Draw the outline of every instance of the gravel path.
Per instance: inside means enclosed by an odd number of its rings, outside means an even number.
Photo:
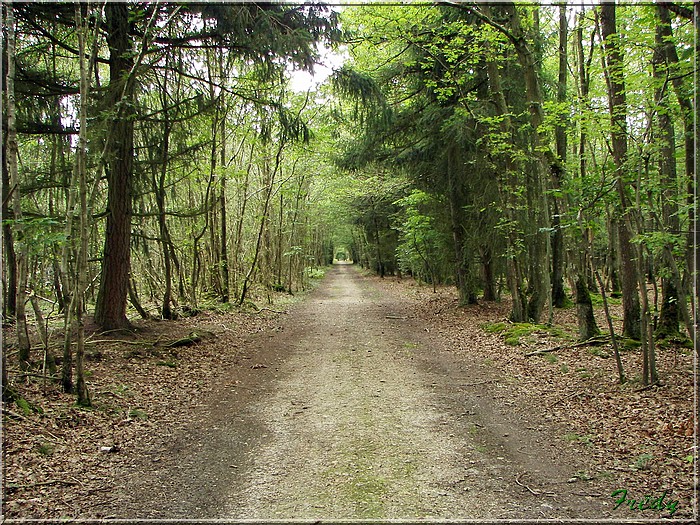
[[[163,518],[290,519],[412,519],[593,518],[620,517],[605,498],[587,496],[586,482],[567,483],[585,464],[587,458],[573,457],[547,423],[509,397],[508,382],[455,358],[438,335],[413,318],[410,300],[379,290],[352,265],[337,265],[330,270],[321,286],[288,314],[276,331],[253,338],[240,356],[235,374],[221,384],[214,402],[204,404],[201,417],[184,432],[170,438],[134,467],[140,476],[125,478],[123,489],[131,495],[117,517]]]

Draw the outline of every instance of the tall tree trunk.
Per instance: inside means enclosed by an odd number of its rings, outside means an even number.
[[[662,216],[663,228],[667,234],[678,235],[680,228],[680,221],[678,217],[677,194],[676,188],[678,183],[675,154],[675,134],[668,97],[667,81],[670,73],[666,61],[669,54],[666,49],[667,44],[665,40],[670,30],[663,27],[666,22],[670,24],[670,20],[664,20],[663,9],[657,5],[657,23],[655,35],[655,48],[652,62],[655,85],[656,118],[658,132],[660,181],[662,185]],[[678,327],[679,321],[678,301],[686,298],[680,298],[673,277],[662,277],[661,281],[662,297],[662,302],[657,330],[657,337],[671,337],[679,335]]]
[[[680,73],[677,69],[680,64],[676,48],[674,43],[670,12],[666,4],[660,2],[657,6],[658,23],[657,28],[658,35],[664,43],[664,53],[672,84],[680,107],[684,131],[683,135],[684,139],[685,176],[687,191],[688,219],[689,223],[685,257],[686,267],[686,274],[680,283],[681,287],[677,291],[684,302],[688,292],[697,294],[698,287],[692,285],[695,281],[696,221],[695,205],[696,145],[695,129],[696,115],[694,110],[693,91],[694,85],[687,76]],[[696,3],[695,19],[696,33],[700,32],[697,28],[700,16],[700,12]],[[695,307],[697,300],[691,300],[691,317],[696,318]],[[696,49],[695,59],[697,62],[699,53]],[[698,63],[696,62],[695,67],[697,72]],[[694,328],[691,335],[694,335]]]
[[[89,94],[89,68],[85,61],[85,43],[86,29],[83,23],[80,4],[76,4],[75,14],[79,45],[80,81],[80,98],[79,117],[80,127],[76,160],[76,168],[79,192],[80,219],[79,224],[79,244],[75,268],[74,307],[73,313],[77,335],[75,360],[76,370],[76,384],[77,404],[81,406],[91,406],[91,401],[85,381],[84,366],[85,336],[85,325],[84,321],[88,250],[90,227],[89,223],[87,199],[87,109]]]
[[[579,333],[579,338],[584,341],[596,336],[600,333],[594,314],[592,301],[590,295],[588,271],[591,266],[591,258],[589,246],[591,242],[589,229],[584,223],[581,210],[579,210],[579,255],[576,267],[576,280],[575,287]],[[582,107],[588,107],[590,72],[590,64],[593,53],[586,59],[583,47],[583,34],[580,18],[576,34],[576,43],[579,79],[579,94]],[[579,162],[579,178],[585,181],[587,166],[585,159],[586,133],[585,126],[581,126],[578,148]],[[602,293],[606,293],[603,288]]]
[[[609,98],[609,106],[612,129],[612,153],[616,168],[616,178],[615,182],[619,198],[618,209],[619,220],[618,225],[619,250],[621,257],[621,266],[623,313],[623,335],[635,339],[640,339],[641,333],[640,307],[635,264],[638,255],[636,246],[632,242],[632,224],[626,178],[627,170],[627,108],[623,64],[616,24],[616,12],[615,3],[606,2],[601,4],[600,11],[601,29],[605,52],[604,62]]]
[[[2,245],[5,262],[2,266],[3,280],[2,312],[4,321],[14,319],[17,312],[17,261],[11,223],[7,220],[2,221]],[[2,133],[2,219],[8,219],[13,215],[10,206],[10,172],[7,165],[8,152],[7,147],[7,133]],[[2,66],[3,90],[3,97],[5,97],[7,89],[7,81],[8,53],[4,52],[0,58]],[[7,131],[7,111],[2,111],[2,129]],[[2,31],[2,49],[7,50],[7,31]],[[5,3],[2,8],[2,20],[6,21],[6,9],[10,9],[10,3]],[[3,363],[3,379],[7,371]],[[7,109],[7,99],[4,99],[5,107]],[[3,353],[5,347],[3,344]]]
[[[477,303],[477,297],[474,280],[471,275],[471,262],[466,255],[466,244],[464,228],[465,224],[463,210],[464,202],[461,179],[462,175],[459,170],[460,158],[459,145],[451,144],[447,146],[446,173],[447,171],[448,198],[452,235],[454,246],[457,287],[459,292],[459,302],[461,306]]]
[[[4,320],[14,319],[16,314],[17,269],[12,228],[10,221],[3,221],[1,230],[5,261],[2,266],[3,278],[3,299],[2,304]],[[11,201],[10,188],[10,178],[7,160],[8,156],[8,132],[2,132],[2,218],[9,218],[11,214],[9,205]],[[0,58],[2,79],[7,79],[8,65],[8,52],[7,31],[2,31],[2,49],[5,50]],[[10,3],[5,3],[2,8],[2,15],[5,27],[9,27],[6,20],[6,10],[10,8]],[[4,107],[7,108],[7,80],[2,83]],[[7,111],[2,111],[2,130],[8,130]],[[3,375],[6,371],[3,365]]]
[[[561,209],[562,205],[560,197],[553,197],[552,204],[551,226],[553,231],[551,243],[552,247],[552,303],[554,307],[561,308],[566,305],[566,296],[564,288],[564,234],[561,224]],[[559,47],[558,51],[559,61],[557,92],[557,102],[562,105],[566,103],[567,95],[568,62],[567,49],[568,29],[565,3],[559,6]],[[560,168],[553,173],[552,183],[555,190],[560,190],[567,157],[567,136],[566,132],[567,124],[561,116],[555,129],[557,164]]]
[[[122,329],[130,327],[126,314],[130,267],[130,254],[134,141],[133,105],[134,91],[134,79],[132,73],[134,63],[132,42],[129,32],[129,8],[127,4],[107,3],[105,8],[107,31],[107,41],[110,52],[109,62],[110,76],[108,95],[114,104],[114,113],[110,118],[110,145],[106,154],[108,163],[107,180],[108,184],[107,219],[100,285],[95,308],[95,321],[104,330]]]
[[[11,196],[13,215],[13,235],[17,248],[16,254],[17,280],[15,297],[16,319],[16,327],[20,367],[25,371],[29,366],[31,345],[29,340],[26,312],[26,293],[28,269],[27,264],[28,246],[24,234],[23,220],[18,169],[18,149],[16,119],[15,77],[15,65],[16,31],[13,5],[9,3],[5,6],[6,12],[7,42],[7,74],[6,78],[7,120],[7,156],[5,160],[9,177],[9,192]]]
[[[507,284],[512,296],[512,307],[510,317],[513,322],[527,322],[526,300],[523,288],[523,279],[520,261],[520,248],[521,240],[513,227],[509,226],[506,237],[508,245],[508,252],[506,256],[506,272]],[[502,118],[500,126],[503,133],[512,136],[513,128],[510,114],[502,87],[499,67],[491,51],[488,55],[487,64],[487,73],[490,93],[498,115]],[[517,191],[517,183],[515,176],[516,169],[512,156],[507,154],[503,162],[505,175],[499,185],[502,198],[506,208],[505,213],[511,226],[517,222],[515,213],[518,203],[514,202]],[[489,6],[484,5],[486,15],[490,14]]]
[[[531,153],[532,157],[531,182],[527,187],[532,205],[530,230],[533,234],[530,249],[527,313],[528,320],[538,322],[548,301],[551,306],[551,276],[550,272],[551,252],[549,229],[549,213],[546,188],[551,174],[557,169],[557,162],[547,145],[548,140],[543,131],[544,114],[542,109],[543,99],[535,54],[527,40],[517,7],[509,1],[502,6],[509,19],[509,30],[494,21],[490,16],[490,10],[486,4],[481,4],[480,9],[486,21],[508,37],[515,49],[518,60],[522,70],[532,129],[531,138]]]

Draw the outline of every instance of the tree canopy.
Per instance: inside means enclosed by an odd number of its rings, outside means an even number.
[[[341,254],[383,276],[411,277],[433,285],[456,285],[462,305],[495,300],[510,301],[513,322],[551,321],[552,310],[576,303],[582,340],[600,333],[591,312],[591,294],[621,296],[624,308],[623,335],[643,342],[646,383],[655,381],[655,340],[695,334],[695,93],[692,76],[697,69],[697,7],[688,2],[635,5],[558,6],[453,2],[343,6],[273,3],[3,3],[3,319],[17,324],[19,358],[25,367],[36,365],[26,327],[47,315],[64,319],[63,380],[64,389],[74,389],[72,344],[89,315],[102,330],[126,330],[135,316],[172,319],[208,308],[267,300],[276,292],[295,293],[307,286],[309,275]],[[347,58],[315,92],[295,92],[288,81],[295,70],[311,71],[327,47]]]

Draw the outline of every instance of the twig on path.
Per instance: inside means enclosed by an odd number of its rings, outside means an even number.
[[[23,420],[24,420],[28,419],[26,417],[18,413],[17,413],[5,408],[2,408],[2,414],[12,418]]]
[[[63,484],[73,486],[81,484],[77,481],[73,481],[56,479],[42,482],[31,483],[27,484],[7,483],[5,488],[14,489],[22,489],[43,486],[58,484]]]
[[[521,482],[519,478],[524,474],[520,474],[515,478],[516,484],[517,484],[522,487],[526,488],[529,492],[536,496],[543,495],[543,494],[547,496],[554,496],[557,494],[550,492],[536,491],[532,489],[527,485]]]
[[[593,344],[602,343],[610,339],[609,336],[602,336],[589,339],[588,340],[573,344],[567,344],[545,349],[542,349],[525,354],[525,357],[528,357],[545,353],[553,352],[564,349],[571,349],[589,345]]]
[[[574,397],[578,397],[582,395],[585,395],[587,393],[584,391],[579,391],[563,397],[553,403],[549,404],[549,408],[551,408],[564,401]]]
[[[517,453],[518,452],[525,455],[531,456],[535,456],[537,454],[525,452],[523,449],[525,447],[520,447],[522,448],[517,449]]]
[[[386,319],[399,320],[406,320],[409,318],[405,316],[390,315],[386,315],[385,317]]]
[[[576,492],[572,492],[573,495],[575,495],[587,497],[600,497],[604,494],[598,493],[594,493]]]
[[[256,305],[256,311],[253,313],[260,313],[264,311],[269,311],[273,313],[280,314],[286,314],[289,312],[287,311],[275,310],[271,308],[267,307],[259,308]]]

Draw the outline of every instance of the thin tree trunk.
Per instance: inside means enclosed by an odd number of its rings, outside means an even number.
[[[563,308],[566,303],[566,296],[564,288],[564,234],[560,219],[562,203],[560,198],[554,197],[552,201],[552,212],[551,223],[553,232],[551,241],[552,249],[552,303],[554,307]],[[568,29],[566,11],[566,4],[560,4],[559,9],[559,47],[558,51],[559,61],[557,92],[557,100],[558,104],[564,104],[567,99],[568,60],[567,49]],[[555,171],[552,178],[554,190],[560,190],[567,158],[567,137],[566,132],[567,122],[560,118],[555,130],[557,163],[561,168]]]
[[[28,251],[27,241],[24,236],[23,220],[18,169],[18,149],[16,121],[15,75],[16,31],[13,5],[9,2],[5,7],[7,16],[6,20],[7,34],[7,52],[8,60],[6,81],[7,97],[7,168],[9,177],[11,198],[13,211],[13,237],[16,244],[17,284],[15,299],[16,317],[16,328],[18,345],[20,368],[25,371],[29,367],[31,346],[28,331],[26,312],[26,292],[28,273],[27,261]]]
[[[10,221],[3,221],[2,226],[3,247],[6,264],[4,264],[2,269],[4,274],[3,283],[3,318],[6,320],[14,319],[16,315],[17,285],[17,264],[14,244],[12,227]],[[11,202],[9,170],[7,163],[8,156],[7,141],[8,133],[3,133],[2,142],[2,218],[9,218],[11,214],[7,203]],[[7,130],[6,117],[6,112],[3,112],[3,127]],[[6,53],[3,53],[3,64],[5,61]],[[7,69],[3,68],[3,73]],[[2,78],[6,78],[5,73]]]
[[[621,255],[621,268],[623,303],[623,332],[625,336],[638,340],[641,336],[641,321],[635,262],[638,255],[636,247],[632,242],[632,229],[631,212],[625,177],[627,173],[627,108],[623,64],[616,24],[616,9],[614,3],[601,3],[600,11],[601,29],[605,52],[604,63],[609,96],[609,106],[612,129],[612,153],[616,168],[616,186],[619,198],[618,209],[619,220],[618,227],[619,250]]]
[[[78,37],[80,72],[80,98],[79,117],[80,127],[76,157],[76,168],[79,193],[80,218],[79,225],[79,244],[75,268],[74,305],[73,313],[77,335],[75,359],[77,404],[81,406],[90,406],[91,402],[89,393],[85,382],[84,367],[85,336],[84,317],[88,251],[90,226],[89,222],[87,198],[87,109],[89,94],[89,67],[85,62],[85,37],[86,29],[83,23],[80,4],[76,4],[75,15]]]
[[[587,340],[598,335],[600,331],[595,319],[588,281],[587,271],[592,265],[591,256],[589,247],[591,243],[590,231],[584,223],[579,212],[579,253],[578,262],[576,270],[576,299],[579,330],[579,339]],[[576,45],[578,62],[579,82],[579,95],[583,106],[588,107],[590,63],[593,55],[592,51],[586,61],[583,46],[583,35],[581,23],[580,18],[576,36]],[[579,163],[579,178],[585,181],[587,166],[585,159],[586,131],[582,124],[580,134],[578,147]],[[605,304],[607,313],[607,298]],[[603,295],[606,290],[602,290]]]
[[[258,231],[256,245],[252,262],[244,279],[242,286],[241,294],[238,300],[238,305],[242,305],[246,298],[249,286],[257,266],[268,217],[271,197],[273,193],[274,184],[277,173],[281,164],[281,158],[284,146],[284,142],[280,140],[275,158],[275,165],[269,177],[264,177],[266,186],[266,193]]]
[[[227,179],[225,167],[226,165],[226,131],[225,126],[226,120],[224,117],[221,121],[221,157],[220,161],[221,167],[219,207],[220,223],[220,255],[221,289],[221,301],[227,304],[230,300],[230,278],[228,254],[227,213],[226,183]]]
[[[2,266],[3,276],[3,316],[5,320],[14,320],[16,315],[17,267],[12,226],[9,221],[3,221],[2,228],[4,255],[6,263]],[[8,162],[8,133],[4,132],[2,138],[2,218],[9,218],[11,214],[8,204],[12,201]],[[2,49],[5,50],[0,58],[3,83],[3,98],[6,94],[9,56],[8,52],[7,31],[2,31]],[[9,26],[7,19],[7,9],[12,8],[9,2],[2,5],[2,15],[5,28]],[[2,130],[8,130],[7,111],[2,111]],[[6,369],[3,362],[3,381],[6,375]],[[3,345],[3,357],[5,346]]]
[[[680,229],[680,222],[678,217],[677,194],[676,188],[678,183],[675,155],[675,134],[668,97],[668,80],[669,72],[666,62],[669,53],[665,49],[667,44],[665,38],[669,31],[663,28],[665,21],[661,12],[662,8],[657,5],[657,23],[655,37],[655,48],[652,62],[655,85],[655,94],[658,134],[659,150],[660,159],[659,163],[660,179],[662,186],[662,214],[663,230],[670,234],[676,235]],[[686,298],[680,298],[673,277],[662,277],[661,281],[662,297],[662,303],[659,318],[659,324],[656,332],[659,337],[672,337],[680,335],[678,328],[679,322],[678,301]]]
[[[512,306],[510,318],[514,322],[523,322],[527,321],[526,305],[523,288],[523,281],[519,258],[520,252],[518,234],[510,226],[506,236],[509,252],[506,256],[506,274],[507,284],[512,296]],[[512,124],[501,82],[499,67],[492,54],[488,52],[487,67],[487,73],[490,92],[498,115],[502,117],[501,126],[501,131],[510,135],[512,134]],[[511,156],[506,154],[504,162],[504,170],[506,174],[500,184],[500,190],[506,209],[506,213],[509,223],[516,224],[515,209],[518,203],[511,203],[515,199],[517,182],[514,174],[516,170]]]

